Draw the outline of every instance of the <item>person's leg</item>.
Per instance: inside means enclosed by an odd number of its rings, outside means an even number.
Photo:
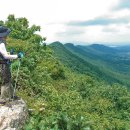
[[[2,64],[0,64],[0,92],[1,94],[1,90],[2,80]]]
[[[11,84],[11,78],[10,65],[6,64],[2,64],[2,79],[1,94],[1,98],[7,100],[7,99],[11,99],[11,98],[13,95],[13,90]]]

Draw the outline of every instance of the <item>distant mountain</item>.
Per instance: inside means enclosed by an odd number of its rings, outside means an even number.
[[[79,45],[75,46],[71,44],[65,44],[64,46],[70,51],[75,54],[79,56],[85,60],[86,60],[95,65],[96,63],[97,65],[97,59],[99,62],[103,62],[103,64],[110,62],[111,62],[111,59],[113,62],[113,59],[116,59],[117,50],[110,47],[109,47],[102,45],[95,44],[88,46],[83,46]]]
[[[89,74],[96,73],[95,71],[92,71],[96,69],[94,66],[86,61],[85,61],[76,55],[72,53],[72,52],[67,49],[66,49],[64,45],[58,42],[53,42],[55,43],[50,44],[50,46],[54,51],[54,55],[58,57],[59,60],[60,58],[60,62],[61,61],[66,65],[75,71],[78,71],[82,73],[86,73],[90,72],[91,69],[92,73]]]
[[[111,47],[105,46],[106,45],[97,44],[93,44],[87,47],[90,48],[97,50],[95,51],[98,51],[104,53],[113,53],[117,52],[117,50]]]
[[[78,71],[76,72],[87,74],[104,81],[111,83],[117,82],[121,84],[125,82],[119,79],[121,78],[118,78],[123,76],[121,74],[116,72],[111,69],[109,69],[104,61],[100,60],[101,56],[96,55],[97,53],[96,51],[96,54],[93,50],[93,52],[88,49],[88,51],[86,48],[84,49],[83,50],[81,46],[76,46],[70,43],[68,43],[64,45],[62,43],[58,42],[55,42],[49,45],[53,50],[55,56],[66,66],[70,68],[74,71]],[[90,54],[88,53],[91,52]],[[90,58],[93,57],[92,59]]]
[[[54,55],[56,55],[61,61],[63,63],[75,71],[77,71],[81,73],[86,73],[95,77],[97,77],[101,79],[103,79],[111,83],[114,82],[122,83],[122,84],[126,85],[130,85],[130,79],[129,81],[130,73],[130,54],[127,53],[129,52],[125,52],[125,47],[121,48],[123,49],[116,47],[109,47],[104,45],[96,44],[88,45],[90,46],[75,45],[71,43],[67,43],[63,45],[63,44],[59,42],[55,42],[49,45],[54,49]]]
[[[127,46],[121,46],[113,47],[119,51],[124,52],[130,52],[130,45],[125,45]]]

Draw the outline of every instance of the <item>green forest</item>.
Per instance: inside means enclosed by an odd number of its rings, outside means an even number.
[[[46,37],[41,36],[35,33],[40,30],[40,26],[32,25],[30,28],[29,21],[25,18],[17,18],[13,15],[9,15],[6,21],[0,21],[0,25],[5,25],[12,30],[10,37],[8,39],[8,52],[11,48],[15,48],[15,54],[22,50],[25,54],[24,58],[21,60],[21,64],[19,76],[17,86],[17,95],[23,98],[27,104],[29,111],[29,118],[24,126],[24,130],[130,130],[130,93],[127,87],[117,79],[110,77],[109,71],[106,72],[102,72],[101,69],[96,66],[94,66],[81,59],[77,60],[77,58],[74,54],[69,52],[63,51],[58,46],[50,45],[46,45],[45,41]],[[18,64],[18,60],[12,62],[12,76],[15,80]],[[57,51],[59,51],[62,57],[59,58]],[[82,63],[80,67],[78,60],[81,64]],[[83,67],[87,65],[88,68]],[[78,64],[73,64],[76,62]]]

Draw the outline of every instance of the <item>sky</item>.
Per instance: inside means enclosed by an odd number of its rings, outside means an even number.
[[[50,43],[55,41],[59,41],[63,43],[85,44],[98,43],[102,43],[111,45],[124,44],[130,44],[130,0],[0,0],[0,20],[6,20],[9,14],[14,14],[16,18],[22,17],[26,17],[29,20],[30,26],[34,24],[39,25],[41,26],[41,30],[40,35],[47,37],[47,43]]]

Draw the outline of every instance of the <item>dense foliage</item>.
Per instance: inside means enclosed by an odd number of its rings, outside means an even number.
[[[81,74],[77,73],[62,65],[53,55],[53,51],[47,46],[36,45],[28,42],[24,42],[20,40],[15,40],[9,39],[9,48],[15,46],[17,52],[22,49],[26,54],[25,58],[22,61],[22,65],[20,69],[20,74],[17,86],[18,86],[18,95],[22,97],[27,103],[30,110],[30,118],[25,128],[27,130],[33,130],[40,129],[51,130],[49,129],[58,130],[88,130],[86,129],[95,130],[102,130],[121,129],[121,130],[130,128],[129,111],[130,113],[130,94],[126,88],[121,86],[117,84],[110,86],[103,82],[99,82],[93,78],[85,74]],[[13,76],[15,80],[17,65],[17,61],[12,64],[13,72]]]
[[[130,127],[130,93],[126,87],[121,86],[118,84],[114,84],[110,86],[102,81],[97,81],[96,78],[88,75],[79,73],[62,64],[53,54],[54,54],[53,50],[48,46],[43,45],[39,44],[35,44],[27,40],[27,41],[20,40],[9,38],[8,41],[9,45],[8,47],[9,51],[13,46],[16,52],[23,50],[25,53],[25,57],[22,59],[21,64],[20,73],[17,86],[17,94],[23,98],[27,103],[29,110],[30,117],[24,129],[27,130],[128,130]],[[12,66],[12,71],[13,79],[15,79],[17,69],[18,61],[13,61]]]

